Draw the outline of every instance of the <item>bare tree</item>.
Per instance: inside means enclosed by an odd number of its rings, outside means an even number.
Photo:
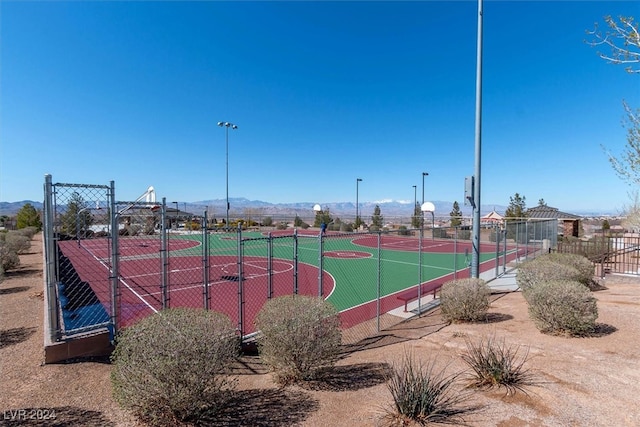
[[[604,46],[610,49],[609,53],[597,52],[600,57],[610,63],[625,65],[627,73],[640,74],[640,35],[639,26],[633,17],[627,17],[619,16],[617,20],[610,16],[603,17],[608,27],[604,32],[600,30],[596,22],[593,30],[586,33],[592,36],[592,40],[586,42],[592,46]],[[626,215],[625,226],[630,229],[640,230],[640,202],[637,187],[640,182],[640,110],[633,110],[623,99],[623,105],[625,112],[623,124],[627,131],[627,141],[623,153],[619,156],[613,155],[603,146],[611,164],[618,176],[636,188],[631,196],[632,204],[624,208]]]
[[[637,189],[630,197],[632,201],[631,205],[624,207],[625,217],[622,222],[622,226],[628,231],[632,232],[636,232],[640,231],[640,198]]]
[[[638,24],[633,17],[626,17],[620,16],[617,20],[610,16],[605,16],[604,18],[607,28],[604,32],[599,28],[598,23],[594,23],[594,29],[586,33],[592,37],[592,40],[586,42],[592,46],[602,46],[606,47],[611,51],[608,53],[598,52],[598,55],[609,62],[615,64],[627,65],[626,71],[630,73],[640,73],[640,34]]]
[[[640,110],[634,111],[627,103],[623,101],[623,105],[625,110],[626,115],[623,124],[627,131],[627,142],[624,150],[621,156],[617,157],[612,154],[603,147],[607,153],[610,162],[613,168],[620,178],[632,184],[640,184]]]

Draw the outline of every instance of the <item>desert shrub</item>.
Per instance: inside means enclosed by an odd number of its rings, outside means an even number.
[[[285,385],[314,378],[319,368],[330,366],[336,361],[341,346],[341,332],[339,318],[336,309],[322,298],[298,295],[288,295],[269,300],[261,309],[256,318],[256,327],[259,332],[257,343],[262,360],[272,369],[276,382]]]
[[[340,226],[339,231],[342,232],[353,232],[353,225],[351,224],[345,223],[341,223]]]
[[[134,325],[123,330],[117,338],[117,344],[112,356],[113,367],[111,377],[114,396],[119,404],[152,425],[174,425],[180,422],[194,422],[204,415],[214,414],[228,404],[236,381],[227,376],[227,370],[238,353],[238,340],[230,320],[224,314],[200,309],[176,308],[165,310],[145,318]]]
[[[584,256],[576,254],[554,253],[546,254],[541,258],[550,260],[550,261],[569,266],[574,268],[579,272],[578,281],[583,284],[589,286],[593,280],[595,273],[595,266],[589,259]]]
[[[471,240],[471,231],[467,230],[459,230],[457,235],[457,239],[462,240]]]
[[[450,237],[447,232],[447,229],[445,228],[435,228],[433,229],[432,230],[432,234],[434,238],[445,239],[451,238]]]
[[[27,227],[19,229],[14,232],[16,232],[27,237],[28,237],[30,241],[37,232],[38,232],[38,228],[34,226],[27,226]]]
[[[464,425],[463,415],[476,411],[478,407],[467,404],[470,394],[458,392],[455,385],[461,373],[447,375],[444,369],[437,369],[433,358],[425,366],[416,361],[412,353],[406,353],[399,364],[394,364],[387,386],[393,401],[392,409],[387,411],[387,419],[390,425],[409,425],[412,421],[422,426],[431,423],[442,423],[460,425]]]
[[[25,253],[30,249],[31,245],[31,239],[25,235],[18,231],[9,231],[5,237],[4,244],[10,249],[8,250],[14,251],[18,254]]]
[[[411,234],[411,231],[407,229],[407,227],[403,225],[402,225],[398,227],[398,235],[400,235],[407,236]]]
[[[580,276],[580,271],[569,265],[556,263],[544,257],[540,257],[523,263],[518,269],[516,277],[516,281],[523,293],[525,299],[528,299],[529,291],[541,283],[549,281],[560,280],[578,281]]]
[[[527,299],[529,315],[541,332],[554,335],[560,335],[581,336],[593,332],[598,314],[597,309],[596,299],[588,288],[576,281],[562,280],[552,280],[554,281],[541,282],[529,290]]]
[[[462,354],[462,358],[472,370],[469,386],[479,388],[505,387],[508,394],[513,394],[518,390],[525,391],[524,387],[536,384],[531,373],[524,366],[528,358],[528,347],[524,354],[520,354],[520,346],[506,345],[504,340],[500,341],[493,337],[488,337],[475,342],[466,337],[467,352]]]
[[[489,298],[491,291],[489,287],[482,279],[471,278],[448,281],[442,287],[440,293],[440,305],[442,314],[445,320],[452,322],[471,322],[480,320],[485,318],[489,307]]]
[[[263,225],[269,227],[273,225],[273,221],[272,217],[268,216],[264,218],[262,222]]]
[[[5,272],[9,271],[16,268],[20,265],[20,260],[17,252],[14,250],[2,240],[0,240],[0,264]]]
[[[287,223],[283,221],[284,222],[280,222],[276,225],[276,229],[279,230],[284,230],[288,228],[288,224]]]

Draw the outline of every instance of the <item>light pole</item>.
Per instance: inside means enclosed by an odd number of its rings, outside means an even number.
[[[356,229],[358,228],[360,224],[359,217],[359,198],[358,200],[359,194],[359,184],[362,180],[361,178],[357,178],[356,183],[356,214],[355,223]]]
[[[228,122],[217,122],[218,126],[226,128],[225,148],[226,156],[226,222],[225,226],[229,228],[229,211],[230,207],[229,202],[229,191],[228,187],[229,187],[228,183],[229,177],[228,179],[229,174],[228,157],[228,140],[229,128],[234,130],[238,128],[238,126],[232,123]]]
[[[425,203],[424,196],[425,185],[424,180],[425,180],[425,176],[427,176],[430,174],[427,172],[422,172],[422,199],[421,204],[423,204]],[[424,213],[421,213],[421,229],[424,225]]]
[[[412,211],[412,227],[415,227],[416,216],[417,196],[417,185],[413,185],[412,187],[414,188],[414,203]]]
[[[88,207],[85,207],[81,209],[76,213],[76,236],[78,247],[80,247],[80,214],[92,208]]]
[[[175,201],[171,203],[174,203],[175,205],[175,213],[174,218],[176,225],[176,231],[178,228],[178,216],[179,210],[178,203],[180,202]]]
[[[424,180],[425,176],[427,176],[430,174],[427,172],[422,172],[422,199],[421,203],[424,204],[425,200],[424,199],[424,195],[425,185]]]

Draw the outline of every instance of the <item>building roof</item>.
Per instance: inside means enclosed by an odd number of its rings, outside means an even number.
[[[571,220],[577,220],[583,218],[577,215],[563,212],[560,211],[556,208],[544,205],[545,206],[537,206],[533,208],[527,209],[527,217],[535,219],[548,219]]]
[[[501,221],[505,218],[504,217],[495,211],[495,210],[485,215],[480,219],[483,221],[491,221],[496,222]]]

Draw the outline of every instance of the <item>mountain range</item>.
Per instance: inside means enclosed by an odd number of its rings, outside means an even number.
[[[254,209],[265,215],[293,215],[297,214],[301,217],[313,216],[314,202],[273,203],[257,200],[251,200],[244,198],[229,198],[230,212],[234,213],[240,213],[247,209]],[[358,214],[364,218],[372,215],[376,206],[380,207],[381,215],[407,217],[413,215],[412,202],[406,202],[388,200],[376,202],[359,202]],[[217,215],[225,210],[226,199],[216,199],[191,202],[178,202],[178,210],[198,214],[209,208],[210,213],[212,208]],[[354,202],[332,202],[321,204],[322,209],[328,208],[333,215],[343,216],[347,218],[356,216],[356,207]],[[0,215],[15,215],[27,202],[39,210],[43,207],[43,203],[29,200],[14,202],[0,202]],[[453,207],[453,202],[441,201],[436,201],[434,216],[448,216]],[[483,206],[481,213],[485,214],[495,210],[500,213],[505,212],[506,206]],[[472,207],[459,205],[464,216],[472,215]],[[167,203],[168,208],[174,208],[174,203]]]
[[[302,218],[310,218],[314,216],[313,208],[314,202],[274,203],[243,198],[229,198],[230,212],[234,216],[239,216],[247,209],[258,210],[252,214],[279,216],[291,216],[298,215]],[[413,211],[411,202],[387,200],[375,202],[359,202],[358,213],[363,219],[369,217],[373,214],[376,204],[380,207],[381,215],[388,217],[410,217]],[[216,199],[191,202],[178,202],[179,210],[195,214],[200,214],[208,208],[210,213],[212,209],[214,214],[218,216],[225,211],[226,199]],[[334,202],[321,204],[323,209],[328,208],[332,215],[353,218],[356,213],[356,207],[354,202]],[[42,202],[24,200],[16,202],[0,202],[0,215],[14,216],[27,202],[40,211],[43,206]],[[453,202],[447,201],[434,201],[435,209],[434,216],[439,217],[448,217],[453,207]],[[487,214],[494,210],[503,215],[508,206],[498,205],[483,205],[481,209],[481,215]],[[472,208],[461,204],[460,209],[464,216],[473,216]],[[608,214],[601,212],[572,212],[584,216],[600,216]],[[167,203],[168,208],[175,208],[174,203]]]

